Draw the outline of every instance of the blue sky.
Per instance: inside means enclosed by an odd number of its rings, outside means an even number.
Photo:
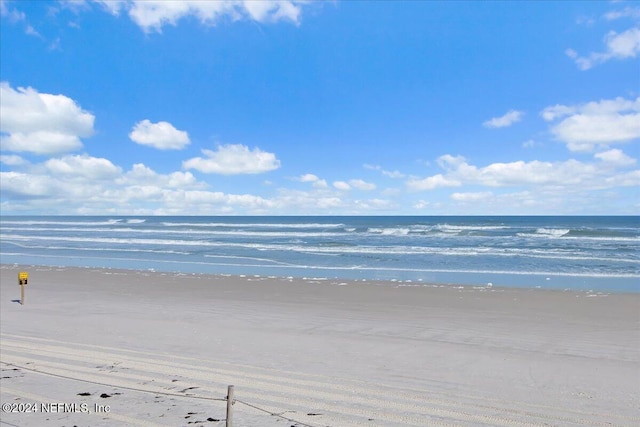
[[[633,2],[472,2],[370,1],[85,1],[1,1],[0,49],[1,102],[0,213],[9,214],[307,215],[640,214],[640,149],[640,6]]]

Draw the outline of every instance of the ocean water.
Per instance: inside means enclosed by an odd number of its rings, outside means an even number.
[[[348,217],[133,217],[107,216],[4,217],[0,218],[0,263],[137,269],[182,272],[340,279],[373,279],[396,280],[405,283],[433,283],[561,289],[640,292],[640,217],[408,217],[404,216]]]

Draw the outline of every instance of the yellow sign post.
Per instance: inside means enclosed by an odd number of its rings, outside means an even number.
[[[18,276],[19,282],[19,284],[21,288],[21,299],[20,301],[21,305],[24,305],[25,299],[25,286],[27,285],[28,279],[28,273],[26,272],[20,272]]]

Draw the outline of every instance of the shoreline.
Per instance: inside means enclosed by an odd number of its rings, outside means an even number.
[[[481,289],[511,289],[598,294],[632,294],[640,294],[640,286],[634,285],[630,288],[607,288],[595,286],[583,286],[579,288],[571,287],[516,284],[496,284],[492,282],[474,283],[468,283],[445,281],[432,281],[405,279],[394,279],[333,277],[314,277],[286,275],[224,273],[193,271],[184,271],[168,269],[146,268],[109,267],[101,266],[83,266],[42,264],[32,263],[0,263],[0,269],[11,268],[37,268],[95,270],[134,272],[138,271],[163,274],[245,278],[248,277],[295,280],[310,280],[330,282],[382,284],[398,286],[410,286],[430,288],[437,287],[459,287]],[[530,275],[542,277],[550,274],[516,273],[503,272],[507,276],[523,276]],[[472,276],[489,276],[487,272],[458,272],[455,274],[462,274]],[[242,269],[244,266],[238,265],[234,269]],[[315,269],[309,269],[311,273]]]
[[[42,217],[18,217],[0,222],[3,238],[0,247],[3,263],[154,270],[173,272],[244,275],[314,277],[360,280],[390,280],[482,286],[489,284],[504,287],[589,290],[607,292],[640,292],[638,262],[639,231],[634,217],[564,217],[446,216],[306,217],[248,217],[204,216],[177,217],[167,216],[144,216],[128,217],[115,215],[95,218],[82,216]]]
[[[311,426],[448,426],[525,425],[590,426],[609,422],[625,427],[639,424],[640,386],[636,381],[640,366],[640,295],[575,291],[361,281],[171,273],[138,270],[2,265],[0,269],[1,362],[114,386],[109,387],[46,376],[23,369],[12,371],[3,363],[2,402],[22,402],[45,398],[53,401],[111,404],[111,414],[58,414],[55,420],[49,415],[3,414],[3,420],[23,426],[74,424],[112,425],[114,421],[130,425],[188,425],[189,421],[224,418],[224,404],[137,392],[129,388],[219,398],[225,395],[227,385],[236,385],[236,398]],[[238,425],[282,426],[282,420],[245,406],[236,405]],[[24,307],[14,301],[20,296],[16,273],[23,269],[31,274]],[[204,425],[224,425],[224,421],[209,422]]]

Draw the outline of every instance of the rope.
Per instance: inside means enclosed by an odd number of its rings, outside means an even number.
[[[158,391],[148,390],[125,386],[122,386],[82,379],[67,376],[43,371],[14,364],[0,361],[3,365],[11,366],[33,372],[54,377],[70,380],[115,388],[123,389],[146,393],[177,397],[200,399],[205,400],[222,401],[226,402],[227,398],[216,398],[193,395],[180,394]]]
[[[216,401],[222,401],[226,402],[228,400],[228,396],[224,398],[216,398],[191,395],[179,394],[141,389],[125,386],[121,386],[99,382],[88,380],[47,372],[10,363],[0,361],[2,364],[44,375],[70,380],[104,386],[121,389],[136,391],[138,392],[177,397]],[[304,427],[315,427],[315,426],[284,416],[280,413],[276,413],[241,400],[234,398],[233,403],[237,402],[267,414],[273,416],[292,422]]]
[[[299,425],[306,427],[315,427],[315,426],[298,421],[294,419],[283,416],[282,413],[275,413],[246,402],[242,401],[238,399],[234,399],[234,401],[245,405],[273,416],[281,418],[288,421],[293,422]]]

